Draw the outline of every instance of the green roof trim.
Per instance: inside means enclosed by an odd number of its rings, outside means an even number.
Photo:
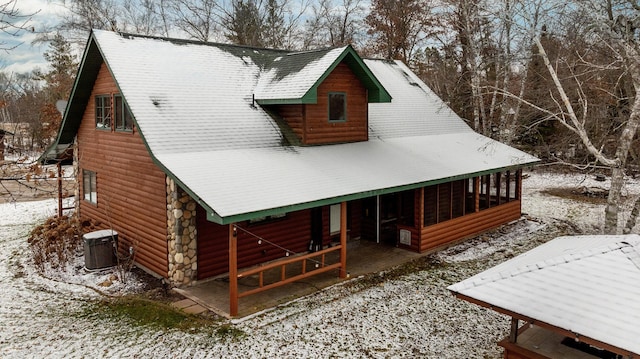
[[[392,97],[375,76],[350,44],[344,50],[313,84],[301,98],[261,99],[256,99],[256,102],[261,105],[277,105],[300,104],[317,104],[317,90],[320,85],[332,72],[339,64],[343,62],[348,65],[358,79],[362,82],[368,93],[368,102],[372,103],[391,102]],[[301,64],[306,65],[310,61],[322,58],[318,54],[326,55],[327,51],[325,50],[320,52],[296,53],[289,54],[289,56],[303,56],[307,57],[305,61],[293,61],[297,67],[288,70],[295,72],[302,70]],[[282,76],[290,72],[283,70]],[[292,62],[286,62],[287,66],[291,66]]]
[[[304,100],[312,96],[317,99],[318,87],[341,62],[345,63],[368,90],[369,103],[391,102],[391,96],[378,80],[351,45],[349,45],[322,75],[303,97]]]
[[[231,224],[266,216],[288,213],[322,206],[326,206],[375,196],[395,193],[449,182],[501,172],[520,169],[527,166],[531,166],[535,163],[530,163],[525,165],[517,165],[493,169],[472,173],[416,183],[412,184],[357,193],[309,202],[259,211],[223,217],[203,205],[207,210],[207,220],[222,225]]]
[[[348,45],[339,57],[335,60],[302,98],[303,103],[317,103],[317,88],[340,63],[344,61],[368,90],[368,103],[386,103],[391,102],[392,97],[367,66],[351,45]],[[305,102],[311,100],[312,97],[315,102]]]

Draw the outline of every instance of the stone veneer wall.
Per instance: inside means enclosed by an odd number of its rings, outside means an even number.
[[[196,217],[196,202],[171,179],[167,176],[166,180],[167,202],[167,237],[169,254],[168,255],[168,278],[173,285],[182,286],[191,284],[197,277],[197,240]]]

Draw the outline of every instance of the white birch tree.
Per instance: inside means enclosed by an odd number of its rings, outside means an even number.
[[[624,183],[625,170],[632,142],[640,124],[640,96],[634,96],[630,103],[629,115],[618,134],[614,153],[606,153],[603,148],[595,145],[587,130],[587,126],[590,116],[589,98],[585,94],[582,84],[576,76],[566,79],[559,76],[557,70],[557,63],[552,62],[539,36],[534,36],[534,42],[553,82],[554,86],[550,93],[557,105],[556,111],[543,108],[533,103],[528,104],[547,114],[549,118],[557,121],[577,136],[587,151],[599,163],[611,169],[611,184],[607,201],[603,231],[608,234],[622,233],[623,229],[620,225],[623,221],[620,217],[621,196]],[[571,10],[578,11],[588,22],[591,33],[587,34],[590,39],[609,50],[615,62],[604,64],[589,64],[594,71],[610,70],[615,67],[621,68],[632,81],[636,94],[640,91],[640,45],[637,27],[640,23],[640,7],[635,1],[619,0],[602,1],[575,1]],[[572,100],[566,90],[568,81],[574,81],[576,86],[577,101]],[[627,222],[625,233],[635,224],[635,219],[632,215]]]

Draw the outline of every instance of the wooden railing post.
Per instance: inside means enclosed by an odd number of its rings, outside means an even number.
[[[342,202],[340,209],[340,244],[341,242],[340,257],[341,264],[339,278],[346,278],[347,276],[346,266],[347,246],[347,202]]]
[[[237,316],[238,312],[238,277],[237,254],[237,230],[234,224],[230,224],[229,227],[229,284],[230,306],[230,316]]]

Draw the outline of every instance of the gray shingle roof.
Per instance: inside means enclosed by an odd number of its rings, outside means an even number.
[[[223,224],[272,212],[281,212],[416,187],[429,183],[507,168],[515,168],[538,159],[475,133],[436,96],[403,63],[360,59],[351,47],[293,54],[277,51],[126,35],[104,31],[95,31],[83,58],[87,71],[81,70],[57,143],[69,143],[75,134],[86,99],[78,85],[89,86],[103,58],[135,117],[136,125],[157,164],[206,208],[211,219]],[[354,66],[362,75],[383,86],[379,100],[390,100],[388,89],[393,101],[369,105],[370,142],[308,147],[289,147],[280,127],[268,111],[253,100],[261,92],[279,97],[295,98],[312,87],[336,64],[336,59],[342,59]]]
[[[640,235],[622,236],[587,236],[559,237],[519,256],[449,287],[452,292],[461,294],[487,304],[499,311],[504,310],[574,333],[579,338],[590,338],[638,355],[640,354],[640,283],[640,268],[637,261],[640,256]]]

